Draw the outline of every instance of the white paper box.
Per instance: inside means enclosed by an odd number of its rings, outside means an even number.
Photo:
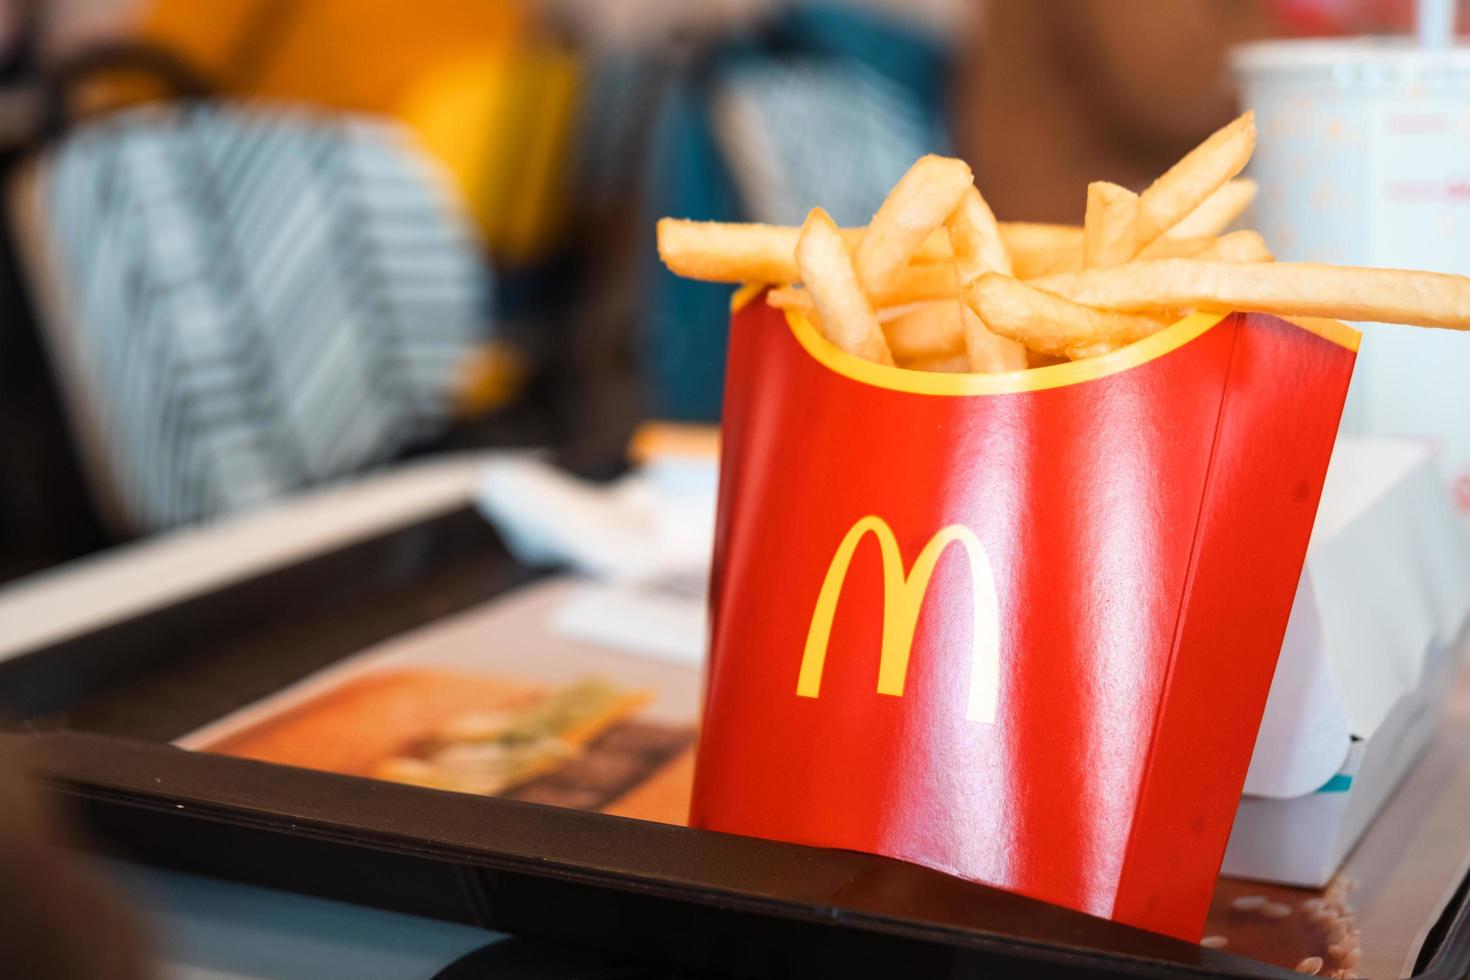
[[[1424,445],[1407,441],[1345,437],[1334,450],[1301,582],[1221,873],[1313,887],[1324,885],[1429,743],[1442,702],[1462,661],[1461,635],[1470,616],[1470,540],[1453,511],[1435,460]]]

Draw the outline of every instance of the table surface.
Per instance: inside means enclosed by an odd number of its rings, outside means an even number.
[[[106,867],[155,922],[165,975],[180,977],[294,977],[299,976],[430,977],[454,959],[498,938],[488,931],[111,861]],[[473,489],[471,462],[460,458],[409,476],[396,474],[231,521],[225,527],[193,532],[54,572],[0,593],[0,609],[26,612],[33,627],[54,636],[71,627],[57,610],[97,608],[87,600],[145,572],[165,568],[169,582],[199,581],[186,573],[191,567],[215,584],[340,546],[343,542],[465,504]],[[1410,969],[1402,938],[1427,929],[1426,916],[1447,899],[1445,881],[1461,879],[1470,863],[1470,838],[1464,832],[1464,815],[1470,803],[1470,676],[1462,676],[1449,702],[1442,729],[1428,753],[1343,869],[1357,886],[1352,898],[1356,925],[1363,933],[1362,962],[1356,971],[1370,976],[1404,976]],[[140,609],[167,600],[166,590],[131,597]],[[220,543],[252,541],[244,563]],[[333,511],[353,516],[351,521],[320,519]],[[181,731],[158,731],[153,737],[175,738]],[[1375,944],[1372,937],[1391,935],[1394,942]],[[107,730],[107,717],[86,728]]]
[[[271,507],[115,549],[0,587],[0,619],[8,625],[0,644],[0,658],[118,621],[437,513],[463,506],[471,499],[484,454],[457,454],[413,463],[380,474],[315,491]],[[465,954],[503,937],[487,930],[112,860],[102,860],[102,868],[150,923],[161,976],[183,980],[266,978],[273,980],[346,976],[374,980],[429,978]]]
[[[356,980],[429,980],[463,955],[505,937],[482,929],[110,860],[105,860],[101,868],[149,923],[160,975],[170,980],[312,980],[329,976],[352,977]]]

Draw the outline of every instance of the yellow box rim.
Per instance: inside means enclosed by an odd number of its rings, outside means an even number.
[[[969,374],[920,371],[878,364],[849,354],[829,343],[803,311],[787,311],[786,320],[796,340],[812,358],[841,376],[879,388],[928,395],[980,395],[1042,390],[1076,384],[1122,372],[1157,358],[1187,344],[1232,315],[1228,312],[1203,312],[1192,314],[1148,337],[1105,355],[1065,363],[1005,373]],[[1338,321],[1281,319],[1356,353],[1361,339],[1360,332]],[[768,288],[759,283],[741,287],[732,297],[731,310],[736,313]]]

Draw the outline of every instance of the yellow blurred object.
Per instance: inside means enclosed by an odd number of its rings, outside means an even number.
[[[644,465],[660,457],[714,458],[719,455],[719,425],[656,421],[650,421],[640,425],[630,438],[627,453],[633,464]]]
[[[514,267],[545,257],[555,245],[566,211],[566,157],[577,105],[579,69],[577,58],[543,34],[526,0],[254,0],[148,0],[139,19],[139,40],[172,50],[226,94],[302,101],[396,117],[418,133],[428,151],[443,163],[496,259]]]
[[[550,48],[534,47],[507,51],[488,48],[463,54],[425,73],[402,97],[394,114],[418,132],[428,150],[444,164],[460,188],[475,221],[496,258],[511,266],[527,264],[545,256],[555,243],[565,215],[568,144],[572,134],[579,80],[578,62],[570,53]]]
[[[528,4],[511,0],[320,0],[148,0],[139,23],[141,38],[179,54],[228,92],[276,98],[309,100],[340,108],[391,113],[406,87],[416,82],[425,71],[462,52],[496,45],[506,49],[526,41],[532,30]]]
[[[528,373],[528,366],[522,352],[505,341],[492,341],[479,347],[459,364],[459,375],[452,397],[455,413],[460,418],[472,418],[507,401],[521,390]]]

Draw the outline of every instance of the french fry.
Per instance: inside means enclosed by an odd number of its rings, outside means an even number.
[[[750,282],[787,283],[800,280],[793,255],[800,228],[765,224],[708,222],[663,217],[657,224],[657,240],[659,255],[671,272],[690,279],[739,284]],[[1000,223],[1001,238],[1014,264],[1014,273],[1023,278],[1081,270],[1082,229],[1073,226],[1026,223]],[[930,233],[914,257],[915,264],[948,262],[953,258],[947,229],[941,227]],[[855,251],[867,229],[843,228],[841,234],[851,253]]]
[[[893,364],[892,356],[868,299],[860,287],[854,266],[836,226],[823,209],[815,208],[809,214],[795,248],[798,269],[817,310],[820,327],[825,335],[835,346],[856,356],[884,364]]]
[[[1000,226],[1003,240],[1012,259],[1013,273],[1017,278],[1028,279],[1040,276],[1079,271],[1083,268],[1084,232],[1079,226],[1022,222],[1004,223]]]
[[[1100,341],[1095,343],[1074,345],[1068,348],[1067,359],[1072,360],[1080,360],[1104,355],[1122,347],[1121,343],[1110,341]]]
[[[750,282],[787,283],[799,280],[795,259],[795,246],[801,231],[797,227],[747,223],[703,222],[683,219],[663,218],[657,222],[657,245],[661,260],[675,274],[696,280],[744,284]],[[953,257],[946,229],[938,228],[927,237],[914,257],[916,262],[950,262]],[[866,228],[844,228],[840,232],[849,252],[854,252],[865,233]]]
[[[1155,333],[1166,324],[1161,318],[1096,310],[1011,278],[995,274],[986,274],[968,287],[965,301],[991,331],[1019,342],[1032,350],[1047,354],[1073,357],[1102,344],[1125,345]]]
[[[809,293],[805,288],[793,286],[771,288],[766,294],[766,302],[771,306],[786,311],[814,312],[816,308],[812,301]]]
[[[1028,365],[1027,347],[1013,339],[999,335],[988,328],[966,302],[954,304],[960,309],[965,343],[964,347],[969,370],[976,373],[996,373],[1026,369]]]
[[[922,156],[898,182],[873,217],[854,254],[854,264],[862,287],[871,297],[884,295],[933,231],[954,211],[965,191],[973,185],[970,167],[961,160],[931,155]]]
[[[946,224],[950,230],[950,244],[954,251],[954,267],[962,285],[990,272],[1011,275],[1011,260],[994,213],[978,190],[972,187],[968,189]],[[1009,338],[993,334],[965,303],[956,303],[952,308],[958,313],[967,367],[974,372],[986,373],[1026,369],[1026,348]]]
[[[925,263],[907,267],[887,291],[872,298],[873,306],[879,309],[958,298],[961,288],[952,265],[939,263]],[[771,303],[779,307],[788,301],[802,302],[798,294],[777,290],[778,298]]]
[[[968,283],[988,271],[1010,276],[1014,268],[993,213],[976,188],[967,189],[959,205],[946,222],[955,259],[954,264],[960,284]],[[1025,348],[1019,343],[992,333],[963,302],[948,305],[958,319],[968,369],[977,372],[993,372],[1023,369],[1025,365]]]
[[[1272,261],[1273,257],[1260,233],[1251,230],[1240,230],[1217,237],[1209,236],[1186,238],[1177,238],[1162,235],[1136,257],[1141,260],[1155,260],[1169,258],[1192,258],[1239,263]]]
[[[952,247],[947,229],[941,226],[932,230],[913,257],[913,263],[925,263],[950,262],[954,257]],[[852,233],[851,248],[855,249],[866,229],[853,229],[844,231],[845,235]]]
[[[965,337],[961,314],[962,304],[954,300],[919,305],[882,324],[886,339],[896,361],[902,364],[917,359],[946,357],[965,352]]]
[[[967,357],[963,354],[952,354],[935,357],[918,359],[899,365],[907,369],[930,372],[953,373],[967,373],[970,369]]]
[[[1104,181],[1089,183],[1083,231],[1083,264],[1085,268],[1110,268],[1130,261],[1137,253],[1138,195],[1119,185]]]
[[[784,226],[693,221],[663,217],[656,225],[658,253],[664,264],[677,275],[698,280],[735,283],[756,282],[791,282],[799,279],[794,253],[801,229]]]
[[[1165,237],[1185,238],[1220,235],[1249,207],[1256,197],[1258,188],[1255,182],[1248,178],[1237,178],[1227,182],[1207,198],[1191,212],[1170,228]]]
[[[907,267],[887,292],[873,298],[873,306],[878,309],[906,306],[957,298],[961,290],[952,266],[946,264],[926,264]],[[814,310],[815,306],[806,290],[789,287],[781,287],[770,291],[767,296],[768,303],[779,308]]]
[[[942,226],[932,229],[913,256],[912,261],[917,264],[926,263],[951,262],[954,257],[947,230]],[[867,227],[841,228],[841,233],[850,252],[855,256],[858,247],[867,232]]]
[[[1142,261],[1150,261],[1168,258],[1196,258],[1208,252],[1216,247],[1219,239],[1213,236],[1200,236],[1180,238],[1165,235],[1158,238],[1137,254],[1136,259]]]
[[[1470,331],[1470,278],[1440,273],[1293,263],[1244,264],[1183,259],[1168,259],[1034,280],[1029,284],[1089,307],[1117,312],[1188,308],[1224,311],[1259,311],[1278,315],[1395,323]]]
[[[808,291],[802,286],[784,286],[770,288],[766,294],[766,302],[771,306],[782,310],[809,313],[816,313],[816,307]],[[874,313],[879,322],[887,329],[887,324],[916,310],[939,301],[925,301],[914,303],[876,307]],[[958,299],[956,295],[945,299]]]
[[[1012,275],[1012,262],[993,212],[977,189],[972,186],[965,190],[958,205],[945,222],[954,259],[954,266],[961,285],[988,271]]]
[[[1242,170],[1254,150],[1256,131],[1253,112],[1247,112],[1209,137],[1156,180],[1139,196],[1137,236],[1139,248],[1143,248],[1181,221]]]
[[[1197,255],[1198,259],[1239,264],[1273,262],[1274,258],[1264,239],[1259,232],[1247,228],[1220,236],[1212,244]]]
[[[904,267],[887,288],[871,295],[875,306],[886,307],[957,298],[962,288],[952,263],[924,263]]]
[[[955,300],[881,309],[876,314],[895,362],[906,367],[959,356],[966,358],[966,370],[981,373],[1021,370],[1027,367],[1027,351],[1023,344],[991,332],[965,303]],[[768,292],[767,301],[778,309],[808,312],[816,309],[806,290],[783,286]]]
[[[829,340],[844,350],[881,363],[945,370],[979,371],[1018,370],[1076,358],[1100,356],[1152,334],[1190,310],[1259,311],[1287,318],[1368,320],[1470,331],[1470,278],[1443,274],[1274,262],[1266,243],[1256,231],[1223,232],[1255,198],[1255,184],[1236,176],[1252,154],[1256,135],[1253,115],[1246,113],[1205,140],[1138,196],[1105,181],[1090,185],[1084,226],[997,222],[962,161],[932,156],[921,158],[899,182],[867,228],[837,229],[823,211],[813,210],[802,228],[663,220],[657,228],[660,256],[678,274],[712,281],[786,283],[768,291],[766,300],[777,308],[812,312]]]

